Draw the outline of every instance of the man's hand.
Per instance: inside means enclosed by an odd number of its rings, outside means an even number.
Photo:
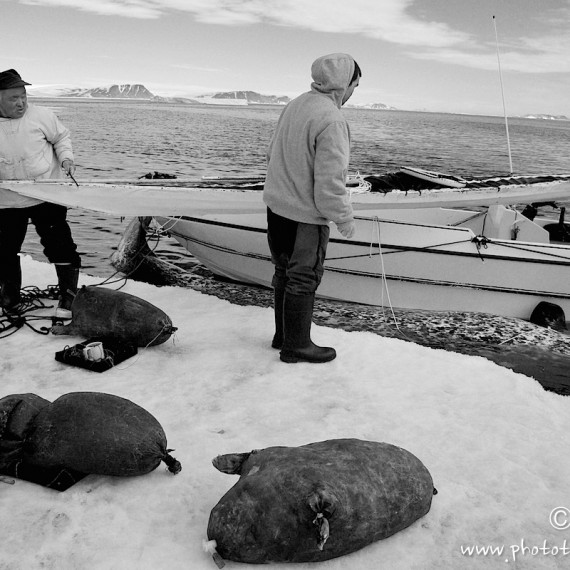
[[[341,224],[337,224],[338,231],[347,239],[351,239],[355,235],[356,231],[355,221],[349,221]]]
[[[62,168],[67,175],[71,175],[72,177],[75,172],[76,168],[76,167],[73,161],[69,159],[65,159],[62,164]]]

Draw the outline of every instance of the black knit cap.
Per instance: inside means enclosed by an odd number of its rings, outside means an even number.
[[[0,72],[0,90],[4,90],[14,88],[25,86],[31,84],[24,81],[16,70],[12,69]]]

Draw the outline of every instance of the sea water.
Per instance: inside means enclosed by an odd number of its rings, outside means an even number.
[[[181,178],[198,180],[203,176],[230,175],[263,175],[265,171],[266,149],[282,108],[275,106],[204,106],[136,101],[68,99],[32,99],[31,103],[52,108],[71,132],[77,168],[76,179],[116,179],[133,180],[155,170]],[[379,174],[397,170],[402,166],[413,166],[461,176],[507,174],[510,168],[504,118],[499,117],[417,112],[353,109],[342,109],[350,125],[352,143],[350,173]],[[570,174],[570,121],[557,121],[510,118],[509,129],[513,168],[517,174]],[[113,274],[110,258],[130,220],[76,209],[70,209],[68,217],[86,272],[105,277]],[[165,239],[158,246],[157,252],[180,264],[186,264],[191,256],[173,240]],[[45,261],[35,232],[31,227],[22,251]]]

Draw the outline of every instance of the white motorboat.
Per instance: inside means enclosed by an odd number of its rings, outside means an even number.
[[[541,300],[556,304],[570,316],[570,244],[563,241],[567,227],[556,219],[538,218],[531,219],[499,203],[477,210],[417,206],[433,205],[425,194],[415,207],[378,208],[382,198],[369,193],[353,196],[357,230],[355,237],[347,241],[332,226],[323,279],[317,293],[321,297],[372,305],[443,311],[474,311],[528,319]],[[273,271],[266,236],[266,217],[265,212],[229,213],[222,210],[218,213],[170,217],[155,217],[156,221],[201,262],[216,274],[234,280],[270,287]],[[466,202],[476,200],[472,195],[446,191],[453,205],[460,205],[459,197],[464,196]],[[569,197],[570,182],[556,184],[557,195]],[[540,194],[537,200],[544,200],[545,194]]]

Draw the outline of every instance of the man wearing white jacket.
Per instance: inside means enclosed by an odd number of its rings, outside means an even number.
[[[19,253],[26,234],[29,219],[33,223],[40,238],[47,259],[56,266],[61,299],[55,316],[70,317],[70,309],[76,289],[81,261],[66,218],[66,207],[26,197],[6,189],[2,189],[0,183],[0,306],[8,316],[18,315],[22,279]],[[0,180],[54,179],[63,178],[64,172],[73,176],[75,167],[69,131],[49,109],[28,104],[25,85],[31,85],[23,80],[15,69],[10,69],[0,73]]]
[[[275,269],[272,283],[275,294],[275,318],[276,332],[271,346],[281,349],[280,357],[283,362],[328,362],[337,356],[334,348],[317,346],[311,340],[310,333],[315,293],[321,281],[329,236],[329,222],[334,222],[342,235],[349,240],[355,234],[355,224],[346,184],[350,153],[350,134],[347,122],[340,110],[358,85],[361,74],[359,66],[349,54],[337,53],[320,57],[312,64],[311,73],[312,77],[311,90],[291,101],[282,112],[268,150],[268,163],[264,194],[264,201],[268,209],[268,240]]]

